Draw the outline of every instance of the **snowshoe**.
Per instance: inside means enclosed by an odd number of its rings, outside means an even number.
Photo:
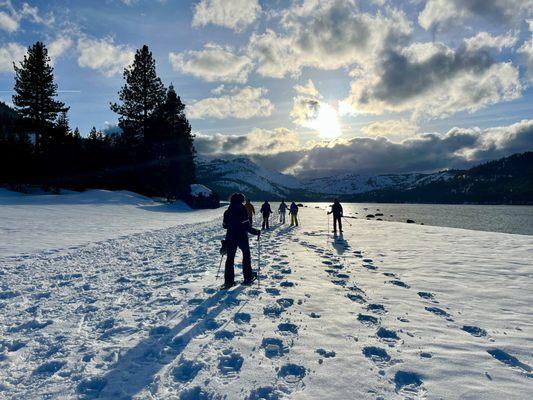
[[[253,272],[252,274],[252,278],[249,280],[244,280],[242,283],[242,284],[247,286],[251,285],[254,281],[256,281],[258,277],[257,273]]]

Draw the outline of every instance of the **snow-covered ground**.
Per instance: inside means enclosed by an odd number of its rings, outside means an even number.
[[[91,190],[82,193],[74,192],[58,195],[25,195],[0,188],[0,255],[9,255],[34,252],[42,250],[54,250],[127,235],[152,229],[163,228],[200,221],[209,220],[221,214],[219,210],[193,211],[185,204],[180,202],[173,204],[158,203],[148,198],[132,192],[120,191]]]
[[[237,286],[229,291],[218,291],[221,280],[215,280],[219,259],[220,215],[199,213],[177,214],[174,225],[185,215],[196,223],[157,229],[147,221],[158,214],[143,209],[131,218],[146,219],[139,233],[126,233],[61,252],[14,255],[20,245],[11,249],[1,241],[9,256],[0,259],[0,398],[27,399],[130,399],[281,399],[530,399],[533,391],[533,307],[533,237],[376,221],[350,220],[343,238],[334,238],[327,232],[324,211],[312,208],[302,208],[299,227],[275,226],[261,238],[261,280],[252,287]],[[34,235],[30,221],[13,218],[12,229]],[[23,204],[10,206],[13,214],[40,213]],[[88,224],[100,217],[97,207],[83,209]],[[252,239],[255,268],[257,264],[256,239]],[[47,236],[47,223],[35,228]]]

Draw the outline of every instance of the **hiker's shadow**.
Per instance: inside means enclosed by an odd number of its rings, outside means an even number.
[[[350,245],[348,243],[344,238],[342,231],[341,233],[337,235],[336,232],[333,236],[332,246],[336,251],[338,255],[342,255],[345,252],[350,249]]]
[[[224,309],[239,304],[238,295],[243,291],[244,287],[238,287],[230,291],[219,291],[201,303],[178,323],[173,327],[160,326],[151,330],[148,337],[144,339],[121,355],[115,366],[100,379],[101,383],[105,385],[99,395],[93,392],[91,397],[106,399],[128,398],[133,397],[153,382],[156,375],[164,366],[180,355],[187,346],[194,338],[219,327],[214,320]]]

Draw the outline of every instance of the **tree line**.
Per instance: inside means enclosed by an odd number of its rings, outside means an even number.
[[[136,51],[133,63],[124,70],[124,84],[118,94],[119,101],[110,104],[111,110],[118,114],[120,132],[108,135],[94,127],[86,137],[82,137],[78,128],[71,129],[68,116],[69,107],[57,99],[58,87],[54,80],[54,74],[46,46],[40,41],[30,47],[19,65],[14,64],[15,78],[13,101],[14,109],[0,102],[0,182],[11,186],[40,185],[46,189],[67,188],[82,190],[88,188],[125,189],[152,196],[163,196],[169,199],[188,198],[190,184],[195,182],[195,153],[191,128],[185,114],[185,106],[172,85],[165,87],[156,72],[156,63],[147,45]]]

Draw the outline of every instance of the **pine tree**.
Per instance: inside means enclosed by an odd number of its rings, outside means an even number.
[[[141,49],[137,50],[133,63],[130,67],[126,68],[123,75],[126,82],[119,93],[120,104],[115,103],[111,104],[111,110],[120,115],[119,120],[119,125],[127,135],[144,139],[149,135],[148,131],[150,119],[157,108],[164,100],[165,90],[160,78],[157,76],[155,62],[148,46],[144,45]]]
[[[191,133],[191,126],[186,117],[185,112],[185,106],[171,84],[167,90],[165,100],[158,109],[154,117],[155,122],[154,131],[154,136],[155,158],[159,161],[162,172],[162,187],[168,197],[177,197],[184,196],[187,192],[190,184],[195,182],[195,165],[194,160],[195,152],[193,144],[194,137]]]
[[[88,136],[89,141],[90,140],[97,141],[103,141],[105,138],[105,136],[103,132],[99,131],[93,126]]]
[[[37,150],[41,144],[41,140],[47,129],[52,126],[59,113],[68,111],[69,107],[66,107],[64,103],[56,100],[57,92],[57,86],[54,82],[53,68],[50,64],[50,60],[47,49],[43,43],[38,41],[34,45],[29,47],[27,53],[18,67],[14,62],[15,78],[15,85],[14,89],[16,93],[12,98],[17,111],[35,133],[35,145]]]

